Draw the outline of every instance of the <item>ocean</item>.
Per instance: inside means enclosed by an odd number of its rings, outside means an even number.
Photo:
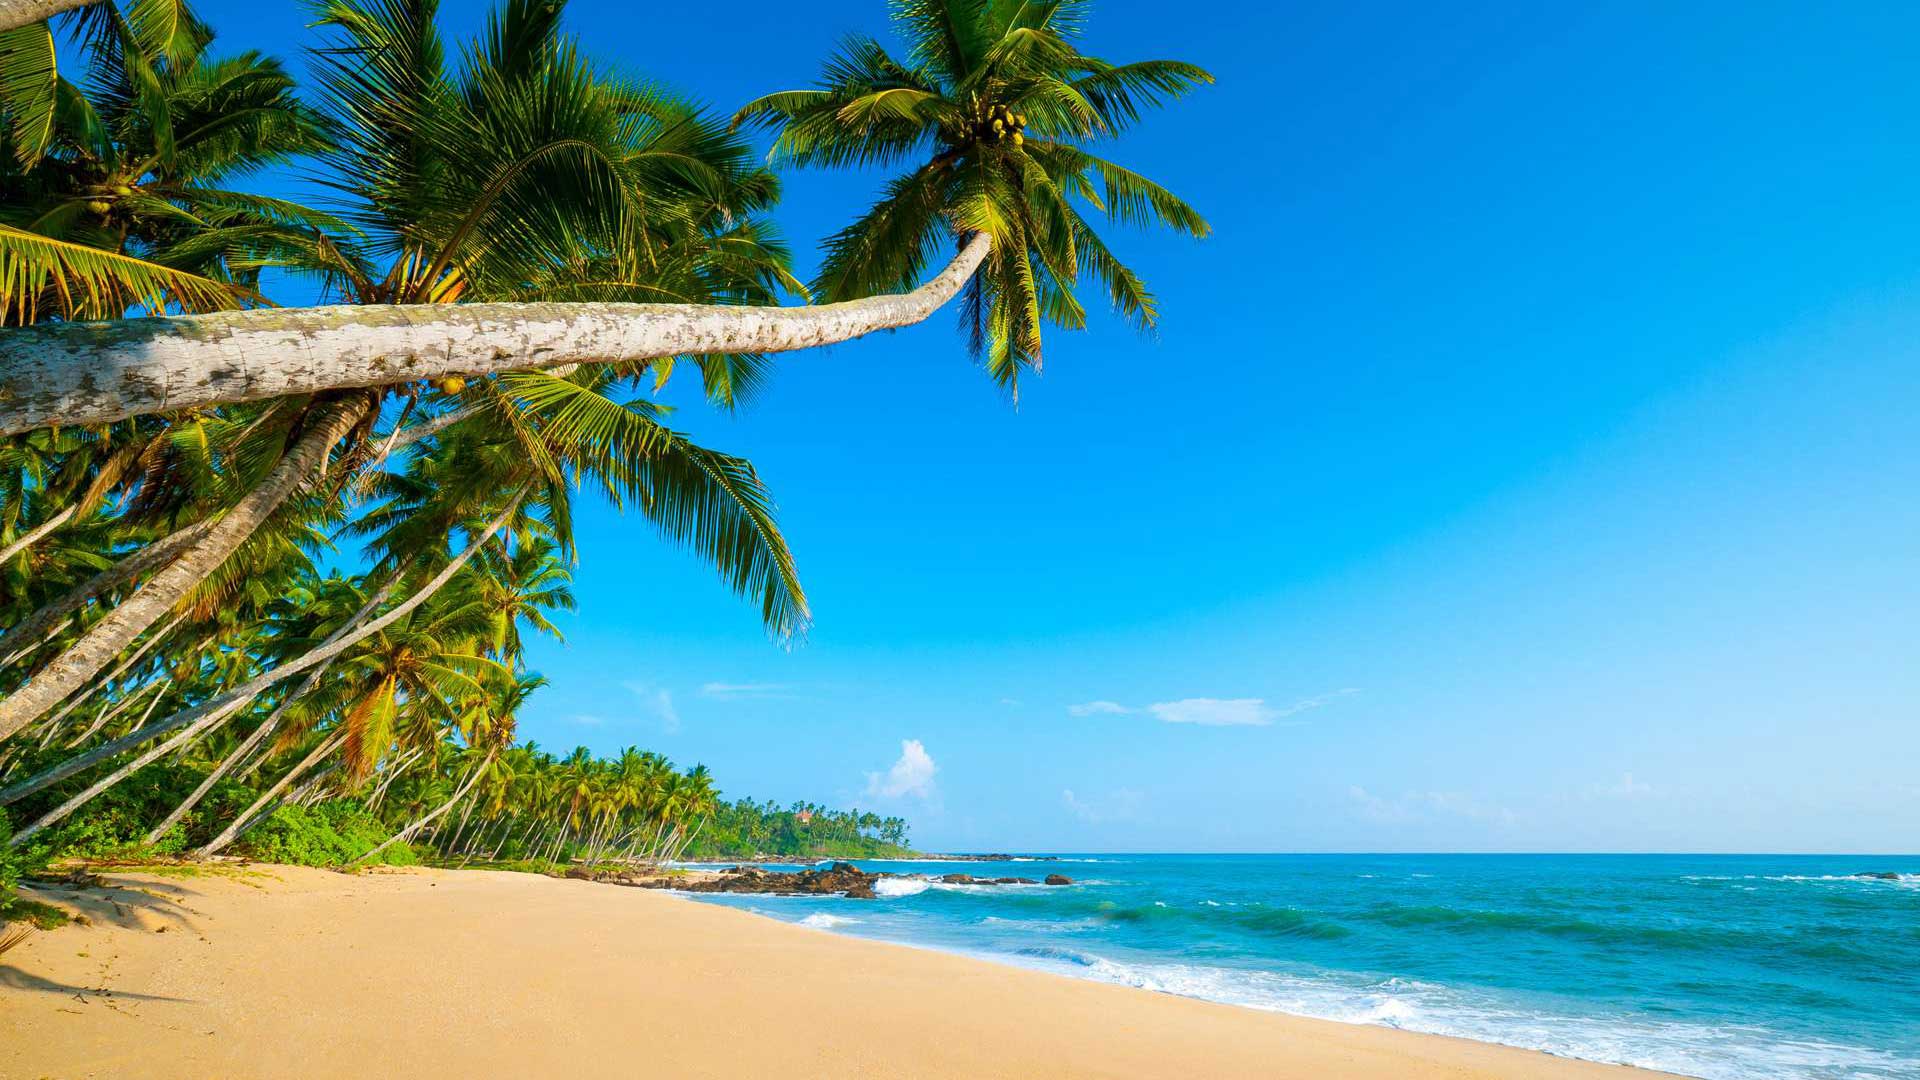
[[[863,869],[911,873],[1074,878],[1073,886],[958,886],[882,879],[880,900],[722,895],[699,897],[827,931],[940,949],[1071,975],[1259,1009],[1456,1036],[1718,1080],[1862,1080],[1920,1076],[1920,857],[1405,855],[1117,855],[990,863],[861,861]]]

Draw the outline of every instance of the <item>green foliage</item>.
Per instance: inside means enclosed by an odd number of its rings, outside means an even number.
[[[242,847],[246,854],[264,861],[319,867],[343,867],[351,864],[391,836],[391,829],[356,800],[340,799],[309,806],[283,806],[248,834]],[[414,865],[417,861],[414,851],[405,844],[394,844],[381,853],[376,861],[392,865]]]
[[[1077,45],[1089,4],[1086,0],[900,0],[893,5],[894,23],[909,49],[903,61],[871,38],[853,37],[826,63],[816,88],[778,92],[752,101],[735,116],[735,123],[759,122],[777,131],[772,157],[800,166],[910,169],[892,179],[867,215],[829,238],[813,291],[824,299],[839,300],[911,287],[941,250],[970,233],[988,233],[994,242],[987,262],[969,282],[963,306],[963,327],[996,381],[1014,392],[1021,372],[1040,367],[1042,322],[1071,330],[1085,327],[1085,312],[1074,291],[1082,281],[1099,286],[1120,314],[1144,330],[1156,324],[1158,304],[1135,273],[1116,258],[1086,220],[1093,213],[1122,226],[1160,226],[1201,238],[1210,228],[1197,212],[1161,185],[1090,152],[1089,147],[1116,138],[1153,110],[1213,81],[1207,71],[1180,61],[1153,60],[1117,65],[1079,52]]]
[[[20,880],[45,870],[46,853],[43,847],[16,849],[9,844],[12,833],[8,815],[0,809],[0,923],[23,919],[34,922],[44,929],[66,921],[65,915],[57,909],[20,897],[16,891]]]

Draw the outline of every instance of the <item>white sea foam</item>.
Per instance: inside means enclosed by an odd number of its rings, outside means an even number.
[[[914,895],[925,891],[931,886],[928,881],[921,879],[889,876],[877,879],[873,886],[876,897],[895,898]]]
[[[798,925],[817,929],[828,930],[842,926],[857,924],[862,920],[821,912],[808,915],[798,921]]]
[[[1781,1080],[1786,1077],[1879,1080],[1916,1076],[1920,1062],[1881,1050],[1813,1040],[1793,1040],[1762,1030],[1617,1018],[1598,1018],[1530,1010],[1487,996],[1422,981],[1397,978],[1367,983],[1339,979],[1169,963],[1124,963],[1076,950],[1034,947],[1015,958],[1022,963],[1072,975],[1212,1001],[1350,1023],[1379,1025],[1522,1047],[1570,1057],[1629,1065],[1714,1080]]]

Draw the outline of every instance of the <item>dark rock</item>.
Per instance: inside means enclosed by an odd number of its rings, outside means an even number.
[[[1035,879],[1020,877],[1002,877],[993,880],[993,883],[999,885],[1029,885],[1040,884]]]
[[[1048,874],[1044,880],[1044,884],[1050,886],[1063,886],[1073,884],[1072,879],[1064,875],[1058,874]]]
[[[1899,881],[1901,877],[1900,873],[1885,871],[1878,872],[1862,872],[1851,875],[1857,878],[1890,881]]]
[[[940,882],[950,884],[971,885],[981,883],[970,874],[962,873],[951,873],[936,879]]]
[[[850,863],[836,862],[824,869],[808,869],[795,872],[768,871],[753,867],[735,868],[712,879],[688,883],[680,887],[692,892],[809,895],[843,894],[851,898],[874,899],[873,883],[882,875],[863,871]]]

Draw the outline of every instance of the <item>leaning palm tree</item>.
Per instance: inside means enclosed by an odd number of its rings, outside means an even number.
[[[625,300],[671,296],[708,303],[770,300],[784,283],[786,253],[760,216],[778,189],[724,125],[667,93],[594,70],[558,31],[558,4],[512,0],[460,68],[449,68],[435,28],[433,0],[335,0],[322,10],[330,43],[320,54],[323,103],[341,141],[329,162],[342,209],[361,239],[314,246],[326,284],[379,320],[410,307],[463,307],[476,300]],[[418,386],[404,367],[388,367],[372,389],[293,400],[252,437],[279,441],[252,459],[270,465],[205,531],[0,706],[0,741],[32,722],[94,677],[321,477],[355,471],[400,444],[449,435],[461,421],[495,431],[496,460],[510,442],[551,511],[563,511],[568,479],[587,477],[632,500],[663,529],[713,560],[738,590],[758,593],[771,626],[789,633],[805,615],[795,578],[756,477],[745,463],[693,445],[658,424],[645,402],[622,405],[607,395],[645,369],[605,354],[565,375],[528,372],[494,381],[441,380],[434,389]],[[732,400],[757,370],[754,353],[722,346],[701,357],[700,372],[715,395]],[[398,417],[420,422],[376,441],[366,438],[388,397],[404,403]]]

